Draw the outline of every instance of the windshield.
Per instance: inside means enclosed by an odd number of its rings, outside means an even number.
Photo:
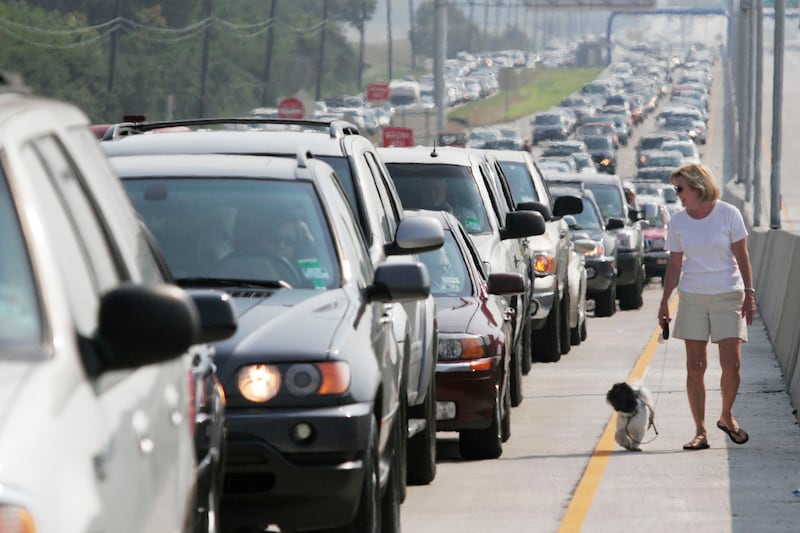
[[[479,234],[491,232],[486,209],[481,199],[477,184],[468,167],[452,165],[406,163],[386,163],[404,207],[408,209],[424,209],[448,211],[455,215],[470,234]]]
[[[611,185],[588,183],[585,185],[592,191],[599,206],[602,214],[606,219],[610,217],[616,217],[626,219],[625,208],[619,190]]]
[[[203,179],[158,177],[142,179],[126,178],[123,183],[134,205],[155,237],[164,254],[168,264],[178,282],[187,285],[193,280],[286,281],[290,286],[323,290],[340,286],[340,270],[328,223],[313,186],[307,183],[275,181],[262,179]]]

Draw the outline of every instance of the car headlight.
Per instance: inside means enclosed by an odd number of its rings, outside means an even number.
[[[289,395],[296,397],[308,397],[314,395],[335,395],[347,392],[351,379],[351,373],[349,364],[342,361],[307,363],[280,365],[255,364],[243,367],[238,374],[238,388],[243,397],[250,401],[258,403],[265,403],[276,397],[282,391]]]
[[[27,533],[36,533],[37,530],[32,515],[25,507],[14,505],[4,504],[0,504],[0,531],[4,532]]]
[[[452,361],[484,358],[488,356],[486,342],[482,337],[475,335],[466,335],[440,334],[438,340],[438,361]]]
[[[551,254],[544,252],[538,252],[534,254],[533,263],[533,270],[536,275],[544,276],[553,274],[555,271],[555,260]]]
[[[600,161],[600,165],[603,166],[608,166],[611,164],[611,160],[607,158],[605,158]]]
[[[586,258],[587,257],[599,257],[604,255],[605,251],[604,245],[601,242],[597,242],[594,250],[588,253],[584,254]]]

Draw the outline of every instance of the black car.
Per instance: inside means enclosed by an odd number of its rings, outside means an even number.
[[[534,145],[543,140],[566,140],[571,132],[563,113],[559,112],[543,112],[536,115],[532,124],[532,141]]]
[[[623,223],[617,219],[610,220],[607,226],[592,193],[578,184],[550,184],[550,190],[554,197],[580,194],[584,207],[581,213],[566,216],[565,219],[568,223],[572,240],[589,239],[595,243],[595,250],[584,254],[587,283],[587,298],[595,301],[594,313],[596,317],[605,317],[613,315],[616,311],[616,270],[617,246],[616,239],[611,232]]]
[[[384,318],[388,303],[429,297],[428,271],[417,262],[385,263],[373,268],[364,240],[339,179],[328,165],[301,152],[294,158],[228,155],[154,155],[118,157],[110,159],[134,205],[157,240],[178,283],[185,288],[217,288],[230,294],[238,314],[238,331],[231,339],[215,344],[217,375],[226,395],[227,449],[221,512],[223,529],[262,528],[274,523],[285,530],[352,527],[359,531],[398,530],[403,475],[401,459],[405,433],[401,423],[401,360],[391,321]],[[434,220],[419,217],[401,222],[392,249],[426,251],[441,245],[442,227]]]
[[[613,140],[610,136],[596,135],[583,136],[583,142],[585,143],[597,170],[612,174],[616,173],[616,152],[613,144]]]

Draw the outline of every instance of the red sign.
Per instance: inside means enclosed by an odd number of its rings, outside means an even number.
[[[280,101],[278,107],[278,115],[280,118],[293,119],[302,119],[305,115],[305,107],[301,100],[294,97],[288,97]]]
[[[389,85],[385,83],[379,82],[375,82],[377,83],[372,83],[367,86],[366,96],[368,101],[385,101],[389,99],[390,93]]]
[[[414,145],[414,136],[412,128],[400,127],[393,127],[389,126],[383,128],[382,137],[383,135],[383,146],[388,147],[392,146],[397,147],[410,147]]]

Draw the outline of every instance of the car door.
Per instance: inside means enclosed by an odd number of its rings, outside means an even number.
[[[97,448],[93,460],[103,518],[108,520],[99,530],[149,531],[167,526],[179,528],[187,502],[178,487],[188,485],[187,472],[179,468],[191,457],[191,449],[181,444],[189,444],[186,399],[182,391],[186,384],[185,362],[179,358],[167,363],[105,373],[92,380],[90,403],[97,409],[93,415],[97,439]],[[41,223],[58,253],[77,337],[89,339],[98,327],[97,320],[100,299],[105,292],[129,279],[129,269],[110,239],[109,226],[100,208],[102,200],[92,196],[84,178],[57,135],[44,135],[26,145],[21,151],[31,180],[36,188],[41,206]],[[87,342],[78,341],[82,361],[88,363],[98,356]],[[91,375],[91,364],[86,373]]]

